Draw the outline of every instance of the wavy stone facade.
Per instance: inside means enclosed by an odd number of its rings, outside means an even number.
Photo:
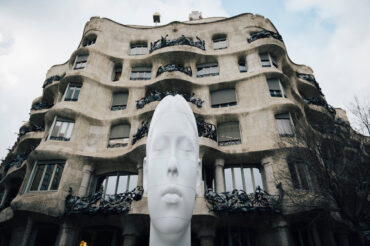
[[[119,24],[109,19],[94,17],[86,24],[80,44],[66,63],[51,67],[47,73],[42,96],[33,101],[29,121],[22,126],[18,140],[1,166],[0,196],[1,200],[0,223],[1,245],[96,245],[148,245],[149,221],[146,195],[142,191],[143,173],[142,169],[148,125],[159,100],[168,94],[183,94],[197,118],[200,137],[200,155],[203,167],[202,190],[196,200],[192,223],[192,245],[331,245],[324,242],[333,242],[334,229],[325,226],[325,234],[318,230],[316,224],[308,226],[311,244],[295,244],[292,230],[297,229],[294,219],[294,213],[284,206],[274,173],[287,167],[278,146],[279,136],[289,135],[296,115],[305,117],[307,111],[330,118],[334,112],[330,110],[309,67],[295,64],[289,59],[283,40],[271,22],[260,15],[243,14],[230,18],[212,18],[182,22],[174,22],[161,26],[132,26]],[[304,97],[317,98],[320,103],[307,104]],[[231,188],[239,188],[247,192],[230,193]]]

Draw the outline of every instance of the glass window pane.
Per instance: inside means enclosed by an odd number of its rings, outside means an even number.
[[[59,184],[62,174],[64,166],[60,164],[57,164],[57,165],[54,172],[54,177],[52,183],[51,190],[57,190],[59,185]]]
[[[264,189],[262,179],[261,173],[259,169],[257,168],[253,168],[253,172],[255,183],[256,188],[255,186],[256,189],[257,187],[258,186],[262,189]]]
[[[57,137],[58,133],[60,127],[62,122],[58,121],[57,120],[52,131],[51,136],[53,137]]]
[[[65,136],[68,124],[67,122],[61,122],[61,127],[59,132],[58,137],[63,137]]]
[[[246,192],[249,193],[254,193],[254,189],[251,175],[251,169],[249,168],[243,168],[244,175],[246,188]]]
[[[107,186],[105,194],[110,195],[114,195],[115,193],[117,178],[117,176],[109,176],[107,184]]]
[[[74,88],[75,87],[69,87],[66,95],[65,100],[71,100]]]
[[[123,176],[119,176],[119,181],[117,190],[117,194],[126,192],[127,188],[127,175],[121,175]]]
[[[43,180],[41,185],[40,190],[48,190],[52,174],[55,167],[55,165],[47,165],[47,168],[45,173],[43,177]]]
[[[231,168],[226,168],[225,170],[224,168],[225,182],[225,191],[232,191],[234,189],[233,186],[232,177]]]
[[[78,98],[81,88],[75,88],[75,92],[73,96],[72,100],[77,101],[78,99]]]
[[[103,176],[104,177],[99,177],[97,181],[95,192],[104,192],[106,184],[106,182],[107,178]]]
[[[241,168],[233,168],[234,172],[234,179],[235,185],[235,189],[242,190],[243,190],[243,183],[242,179]]]
[[[73,122],[69,122],[68,124],[69,126],[67,131],[66,134],[65,138],[68,139],[70,139],[71,135],[73,130],[74,124]]]
[[[40,183],[41,178],[44,171],[45,165],[38,165],[37,168],[36,173],[33,180],[30,190],[32,191],[37,190]]]
[[[132,191],[137,185],[137,181],[138,177],[137,175],[130,175],[130,179],[129,184],[128,191]]]

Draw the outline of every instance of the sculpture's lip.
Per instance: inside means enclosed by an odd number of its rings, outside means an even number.
[[[164,196],[167,194],[174,194],[180,196],[178,197],[182,197],[181,191],[175,186],[174,185],[170,185],[166,187],[163,191],[161,195]]]

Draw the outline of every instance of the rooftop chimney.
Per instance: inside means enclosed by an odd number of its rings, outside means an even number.
[[[202,13],[198,11],[192,11],[189,15],[189,19],[190,21],[195,20],[203,19],[202,18]]]
[[[153,21],[155,24],[160,23],[160,14],[157,12],[156,11],[153,15]]]

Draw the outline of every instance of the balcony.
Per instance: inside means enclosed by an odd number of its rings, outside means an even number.
[[[156,77],[157,77],[161,74],[165,72],[171,72],[178,71],[183,73],[191,77],[192,75],[192,71],[190,66],[185,66],[185,67],[181,65],[173,64],[167,64],[169,65],[161,66],[159,67],[157,72]]]
[[[97,215],[95,214],[105,215],[120,214],[125,213],[129,211],[133,200],[137,201],[141,199],[144,191],[142,187],[138,186],[134,190],[114,195],[106,195],[103,197],[103,192],[98,192],[86,197],[72,196],[72,188],[69,189],[69,193],[65,200],[65,208],[64,215],[79,214]]]
[[[20,137],[24,135],[29,132],[33,132],[44,131],[44,127],[34,124],[31,123],[30,125],[27,125],[20,128],[18,136]]]
[[[52,107],[54,105],[43,101],[40,101],[32,105],[31,110],[37,110],[48,109]]]
[[[257,187],[255,193],[248,194],[242,190],[235,190],[231,192],[223,192],[220,194],[218,194],[211,189],[208,190],[205,195],[206,201],[207,199],[209,209],[217,214],[230,212],[235,213],[263,212],[269,212],[280,213],[280,196],[276,195],[270,195],[259,187]]]
[[[168,35],[167,34],[164,38],[162,35],[161,39],[156,40],[155,42],[151,42],[150,44],[150,48],[149,53],[151,53],[156,50],[166,47],[174,46],[179,45],[185,45],[194,47],[198,48],[202,50],[205,50],[205,42],[198,37],[196,37],[197,39],[197,41],[193,41],[192,39],[188,38],[183,35],[180,37],[176,39],[171,40],[167,40]]]
[[[44,88],[48,85],[53,83],[55,81],[59,81],[64,78],[65,74],[64,74],[60,76],[58,75],[52,76],[46,79],[43,84],[42,87],[43,88]]]
[[[318,83],[313,75],[309,74],[299,73],[297,72],[296,74],[298,78],[302,79],[308,82],[314,86],[318,90],[321,95],[323,95],[322,91]]]
[[[282,42],[283,42],[282,36],[278,33],[276,33],[271,31],[265,30],[261,30],[263,31],[256,32],[252,34],[251,33],[251,37],[247,39],[248,43],[250,43],[259,39],[272,37],[273,38],[278,40]]]

